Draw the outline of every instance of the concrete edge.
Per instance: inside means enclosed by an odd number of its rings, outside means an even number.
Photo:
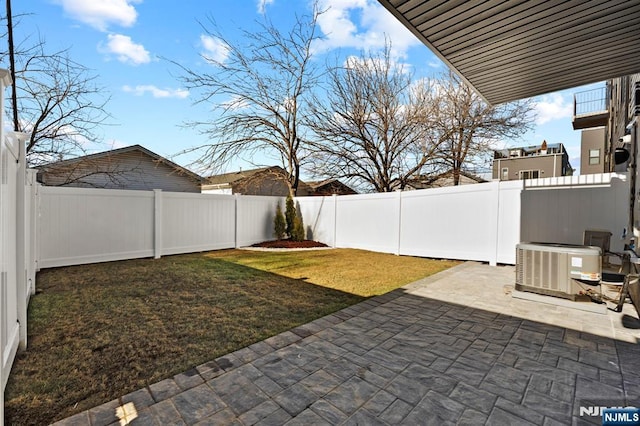
[[[428,285],[446,278],[463,271],[474,266],[482,264],[481,262],[473,261],[466,261],[461,264],[444,270],[432,275],[423,278],[413,282],[405,285],[399,288],[405,290],[414,290]]]

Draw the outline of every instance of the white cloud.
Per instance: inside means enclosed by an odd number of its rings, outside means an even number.
[[[134,43],[129,36],[118,34],[109,34],[106,46],[101,49],[104,52],[110,54],[114,54],[120,62],[138,65],[150,62],[151,58],[149,52],[145,49],[143,45]]]
[[[137,18],[137,12],[132,4],[141,3],[141,0],[101,0],[97,1],[77,0],[56,0],[67,14],[74,19],[89,25],[101,31],[106,31],[109,25],[113,24],[125,27],[129,27],[133,25]]]
[[[274,0],[258,0],[257,3],[257,10],[259,14],[264,14],[266,11],[266,7],[274,3]]]
[[[385,43],[385,37],[391,40],[393,57],[406,58],[407,50],[411,47],[420,43],[415,36],[396,19],[376,0],[320,0],[319,9],[327,11],[319,16],[318,23],[321,31],[326,38],[318,43],[318,49],[324,51],[344,47],[369,50],[375,50],[383,47]]]
[[[235,95],[223,102],[221,104],[224,109],[235,110],[240,110],[245,109],[249,107],[249,103],[243,98],[237,95]]]
[[[218,38],[207,35],[200,35],[200,41],[204,49],[203,56],[206,60],[215,63],[223,63],[228,58],[229,54],[229,48],[223,41]]]
[[[123,141],[116,139],[112,139],[108,141],[108,143],[109,149],[113,150],[114,149],[122,148],[126,147],[130,145]]]
[[[573,105],[571,99],[565,99],[560,93],[552,93],[554,94],[544,95],[534,99],[536,116],[536,124],[541,125],[551,121],[571,117],[573,113]]]
[[[182,89],[171,89],[167,88],[163,89],[157,87],[153,85],[138,85],[133,87],[126,85],[121,89],[128,93],[132,93],[137,96],[141,96],[149,92],[154,98],[178,98],[183,99],[189,96],[188,90]]]

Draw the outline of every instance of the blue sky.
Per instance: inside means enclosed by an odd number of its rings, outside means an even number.
[[[111,115],[110,124],[102,128],[103,145],[87,147],[94,151],[139,144],[165,157],[171,157],[184,149],[205,143],[206,139],[194,129],[182,126],[186,121],[206,116],[210,109],[203,105],[192,105],[197,95],[184,89],[177,77],[179,70],[168,59],[194,69],[210,66],[201,59],[201,54],[225,56],[217,40],[207,37],[199,22],[209,26],[212,18],[226,38],[234,40],[239,28],[250,30],[266,15],[277,27],[288,28],[296,13],[300,15],[310,11],[311,3],[303,0],[185,0],[180,2],[165,0],[14,0],[12,5],[14,16],[25,14],[13,34],[17,42],[28,36],[44,38],[49,50],[69,48],[71,57],[92,70],[99,78],[99,83],[112,98],[106,108]],[[411,66],[417,77],[426,77],[445,70],[445,66],[423,45],[391,16],[376,0],[320,0],[320,6],[328,9],[319,22],[321,32],[327,38],[323,43],[323,55],[345,56],[357,54],[363,49],[376,49],[383,46],[385,35],[391,39],[397,59]],[[579,167],[580,132],[571,128],[572,95],[582,87],[535,98],[538,117],[534,130],[513,141],[503,141],[503,147],[540,144],[544,139],[549,143],[563,143],[568,149],[573,167]],[[236,163],[222,166],[228,171],[252,165],[239,159]],[[172,159],[182,165],[188,164],[193,157],[178,157]],[[254,158],[255,163],[266,163],[270,160]]]

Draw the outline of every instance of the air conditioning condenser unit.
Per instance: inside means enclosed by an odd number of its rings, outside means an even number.
[[[516,290],[525,291],[575,300],[580,291],[599,284],[601,279],[601,251],[599,247],[551,243],[521,243],[516,245]]]

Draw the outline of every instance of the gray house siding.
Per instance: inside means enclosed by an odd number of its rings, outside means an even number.
[[[551,155],[538,156],[495,159],[493,163],[493,179],[505,180],[520,180],[520,171],[539,170],[539,178],[550,177],[563,176],[563,167],[564,163],[563,154],[549,154]],[[502,173],[504,168],[508,169],[508,177],[505,179]]]
[[[580,174],[590,174],[603,173],[606,171],[605,160],[605,142],[606,129],[602,127],[597,128],[582,130],[581,139]],[[598,154],[596,158],[596,153]]]
[[[41,169],[40,180],[43,185],[95,188],[143,190],[161,189],[165,191],[178,192],[189,192],[196,193],[200,192],[200,182],[193,176],[164,162],[154,158],[142,151],[136,150],[132,150],[96,157],[89,157],[75,161],[67,161],[47,166]]]
[[[594,132],[586,138],[583,132],[581,152],[581,173],[585,174],[602,172],[621,171],[626,170],[626,164],[616,166],[613,158],[616,148],[631,148],[619,140],[629,132],[627,126],[634,121],[634,91],[636,83],[640,82],[640,73],[616,78],[607,81],[608,108],[608,116],[604,128],[600,129],[594,127],[593,131],[601,131],[599,144],[604,153],[602,168],[596,172],[594,168],[588,167],[588,147],[583,146],[595,144],[595,139],[599,135]],[[575,111],[573,120],[576,120]],[[591,131],[591,128],[584,131]]]

